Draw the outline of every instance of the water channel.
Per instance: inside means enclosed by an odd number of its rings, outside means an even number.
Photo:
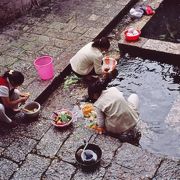
[[[167,41],[176,43],[180,43],[180,15],[179,11],[180,7],[180,1],[178,0],[164,0],[163,2],[158,9],[155,14],[151,19],[145,26],[142,30],[142,32],[141,36],[144,37],[152,39],[158,39],[163,41]]]
[[[147,59],[129,57],[126,53],[126,56],[122,58],[118,66],[118,75],[115,80],[110,83],[109,86],[118,86],[121,92],[123,92],[125,97],[127,97],[132,93],[138,93],[140,100],[140,115],[142,130],[142,136],[140,141],[140,145],[144,148],[156,153],[159,153],[164,155],[168,155],[172,157],[180,157],[180,133],[174,129],[170,129],[165,120],[175,100],[179,94],[180,86],[180,68],[172,65]]]

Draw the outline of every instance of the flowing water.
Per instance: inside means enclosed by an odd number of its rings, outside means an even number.
[[[137,93],[140,99],[140,118],[142,123],[140,123],[144,132],[143,133],[140,141],[140,145],[144,148],[154,152],[166,155],[173,157],[180,158],[180,133],[174,129],[170,129],[165,120],[175,100],[179,94],[180,86],[180,68],[176,66],[165,64],[159,62],[146,59],[128,57],[127,54],[121,61],[118,66],[118,75],[115,80],[110,83],[109,86],[118,86],[121,91],[123,92],[125,97],[127,97],[132,93]]]
[[[155,14],[151,19],[145,26],[142,31],[142,32],[141,36],[144,37],[153,39],[157,39],[171,42],[180,43],[180,12],[179,14],[180,6],[180,1],[178,0],[164,0],[163,2],[158,9]]]

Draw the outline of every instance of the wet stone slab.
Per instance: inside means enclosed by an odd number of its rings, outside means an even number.
[[[165,120],[165,122],[167,125],[169,127],[176,131],[178,133],[180,133],[180,96],[178,96],[175,101],[168,115]]]
[[[58,47],[54,47],[46,45],[44,48],[39,51],[40,55],[42,55],[42,56],[47,54],[55,59],[53,60],[55,61],[56,60],[55,57],[56,57],[63,52],[63,49],[61,49]]]
[[[99,136],[95,139],[94,143],[98,145],[101,149],[102,151],[102,155],[101,166],[105,167],[109,165],[111,163],[116,151],[122,144],[118,139],[113,138],[109,136],[101,135],[97,135]]]
[[[27,92],[26,87],[27,89],[27,86],[33,82],[33,79],[34,81],[37,77],[37,73],[34,66],[32,65],[28,67],[28,70],[24,70],[21,72],[25,75],[24,76],[27,80],[23,83],[21,87],[22,87],[26,90],[23,91]],[[28,100],[29,102],[32,97],[34,98],[33,95],[33,90],[31,90],[30,94],[31,94],[29,99]],[[28,72],[29,71],[33,72],[32,73],[30,76]]]
[[[149,39],[142,47],[143,48],[147,49],[154,50],[162,52],[166,52],[168,53],[175,54],[179,55],[180,53],[179,47],[178,47],[177,43],[173,43],[162,41]]]
[[[27,63],[30,62],[31,62],[33,66],[33,61],[36,59],[37,55],[35,52],[31,51],[25,51],[17,57],[18,59],[22,60]],[[30,71],[32,72],[31,77],[33,73],[33,71]],[[28,73],[27,71],[26,73]]]
[[[64,108],[71,110],[76,106],[76,101],[77,103],[78,98],[83,96],[85,92],[84,88],[79,84],[73,84],[68,87],[68,89],[64,89],[64,84],[62,84],[55,92],[51,94],[49,100],[45,102],[43,106],[44,106],[42,113],[41,111],[41,116],[46,119],[49,120],[50,120],[51,114],[52,116],[53,111]]]
[[[71,41],[64,40],[55,38],[51,38],[50,42],[54,44],[54,46],[62,49],[65,49],[71,45]]]
[[[59,72],[62,72],[66,67],[69,63],[69,60],[73,57],[74,53],[70,51],[66,52],[61,53],[59,56],[58,56],[56,61],[55,62],[55,72],[58,76]]]
[[[17,162],[19,162],[25,159],[26,155],[34,148],[37,142],[35,140],[24,137],[20,137],[20,138],[14,140],[10,146],[3,152],[3,156],[7,157]]]
[[[18,126],[17,128],[13,129],[13,134],[20,135],[22,135],[36,140],[40,140],[42,137],[51,126],[50,122],[44,119],[40,119],[40,120],[35,121],[28,124],[28,123],[23,124],[19,125]]]
[[[53,160],[50,166],[43,177],[43,179],[53,180],[57,180],[62,179],[67,180],[71,179],[72,174],[74,174],[76,169],[74,166],[70,164],[60,160],[56,159],[54,160]]]
[[[55,22],[53,22],[48,26],[51,30],[51,28],[54,29],[58,30],[60,32],[64,31],[67,27],[67,23],[62,23],[54,21]]]
[[[125,40],[125,36],[124,33],[125,32],[121,33],[121,40],[119,42],[120,45],[125,45],[138,47],[142,47],[147,41],[147,39],[142,37],[137,41],[133,42],[134,41],[130,42]]]
[[[53,79],[47,80],[49,81],[44,81],[40,79],[40,78],[36,73],[36,77],[33,82],[32,81],[26,89],[26,92],[30,92],[31,94],[30,98],[29,98],[31,101],[38,97],[42,92],[42,88],[44,91],[51,83]]]
[[[103,29],[104,28],[96,28],[98,27],[94,28],[96,27],[93,27],[89,28],[89,29],[84,35],[85,37],[92,38],[96,37]]]
[[[131,1],[127,0],[119,0],[121,1],[117,1],[116,4],[117,6],[122,7],[120,6],[125,6]]]
[[[8,44],[11,44],[9,43],[13,41],[13,37],[3,34],[0,34],[0,44],[2,48],[0,51],[1,52],[2,52],[6,49],[9,48]]]
[[[75,40],[79,37],[82,35],[80,33],[70,32],[59,32],[58,30],[54,29],[49,29],[44,35],[54,38],[65,40]]]
[[[4,148],[0,147],[0,156],[4,150]]]
[[[16,70],[21,72],[26,71],[30,71],[28,70],[32,67],[32,63],[30,62],[26,62],[22,60],[18,59],[19,60],[15,62],[9,67],[12,69],[16,69]],[[31,78],[32,75],[33,74],[29,75]]]
[[[43,45],[42,41],[40,44],[37,40],[38,40],[38,38],[33,42],[28,42],[22,46],[23,49],[27,51],[36,52],[37,52],[42,49],[45,45],[45,42]]]
[[[88,140],[93,134],[94,136],[94,138],[92,136],[91,143],[92,143],[94,139],[96,135],[91,131],[85,128],[83,124],[83,120],[78,119],[75,125],[76,127],[76,128],[71,135],[65,142],[59,151],[58,154],[59,157],[68,162],[74,163],[76,162],[75,157],[75,153],[77,149],[79,146],[84,145],[83,139]]]
[[[135,146],[126,143],[120,148],[119,148],[114,159],[112,164],[108,169],[106,174],[104,178],[105,180],[114,179],[112,180],[127,179],[149,179],[153,178],[154,175],[159,165],[160,165],[161,159],[157,157],[152,154],[145,151]]]
[[[43,137],[38,144],[36,148],[38,154],[48,157],[52,157],[56,154],[63,143],[67,138],[71,132],[69,131],[71,130],[65,130],[59,129],[55,127],[51,127],[46,133]]]
[[[76,173],[72,179],[73,180],[88,180],[86,179],[93,180],[102,180],[104,176],[105,172],[105,169],[101,167],[102,168],[97,168],[95,171],[91,172],[85,172],[81,170],[83,169],[79,169]]]
[[[4,74],[4,71],[5,73],[8,69],[8,68],[1,65],[0,66],[0,73],[3,74]]]
[[[18,165],[15,163],[9,160],[2,158],[0,158],[0,179],[3,180],[8,180],[14,172],[18,169]]]
[[[12,179],[15,180],[25,180],[40,179],[43,173],[48,167],[50,163],[50,160],[42,157],[36,156],[38,155],[28,154],[26,161],[23,164],[20,168],[14,175]]]
[[[72,53],[71,54],[73,55],[78,52],[79,48],[80,49],[85,45],[91,41],[92,41],[92,39],[86,36],[85,35],[87,32],[84,34],[83,35],[83,36],[80,37],[76,40],[72,42],[71,46],[67,47],[67,49],[66,49],[64,54]],[[66,62],[66,65],[69,64],[69,60],[67,64]],[[78,44],[75,43],[78,41]],[[67,59],[70,60],[70,59],[71,58]]]
[[[32,33],[36,34],[40,34],[39,35],[44,34],[44,32],[46,32],[48,28],[41,26],[35,26],[31,28],[30,28],[25,32],[30,33],[34,34]]]
[[[164,160],[162,163],[155,176],[153,179],[154,180],[171,180],[169,179],[175,180],[179,180],[180,178],[180,162],[176,161],[168,160]]]
[[[50,108],[54,110],[57,109],[65,108],[71,110],[75,107],[78,102],[78,98],[81,98],[86,92],[87,94],[85,87],[86,87],[83,83],[82,85],[80,79],[78,82],[68,85],[64,82],[61,85],[51,96],[49,99],[50,99],[48,108]],[[69,79],[73,76],[72,74],[68,76],[65,78]],[[52,114],[52,111],[51,112]]]
[[[12,57],[3,55],[1,56],[0,57],[0,65],[3,66],[9,66],[18,60],[19,59]]]
[[[50,106],[51,102],[47,102],[47,101],[42,105],[46,107],[45,108],[44,107],[40,114],[40,117],[41,121],[45,121],[45,124],[48,123],[51,125],[51,118],[50,120],[53,111],[56,110],[54,108]]]
[[[33,42],[37,41],[37,40],[39,37],[39,35],[28,33],[25,32],[25,34],[24,32],[20,38],[20,40],[23,40],[27,42],[28,43],[29,42]]]
[[[112,21],[113,17],[111,17],[107,16],[109,17],[101,16],[97,19],[96,24],[98,24],[98,27],[103,27],[103,28],[107,26],[108,23]]]
[[[12,47],[9,48],[5,53],[5,55],[12,56],[12,57],[16,57],[22,53],[23,53],[24,49],[20,48],[17,48],[12,46]]]
[[[11,41],[11,46],[13,46],[17,48],[21,48],[26,42],[23,40],[18,39],[16,40],[12,42]]]
[[[1,130],[0,135],[0,147],[6,147],[10,145],[14,140],[15,137],[7,130],[6,132],[2,132],[6,130],[4,129],[3,131],[0,127],[0,132]]]
[[[113,21],[113,18],[117,16],[119,13],[124,7],[125,6],[119,6],[115,5],[118,3],[116,2],[115,1],[113,6],[112,4],[113,7],[109,7],[105,8],[101,11],[103,16],[108,17],[110,16],[110,18],[111,16]]]

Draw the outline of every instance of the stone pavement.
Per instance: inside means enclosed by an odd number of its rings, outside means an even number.
[[[70,1],[53,1],[40,9],[32,11],[29,15],[20,18],[16,21],[3,29],[0,35],[0,42],[1,46],[0,53],[1,54],[0,61],[0,73],[4,72],[4,67],[20,70],[25,74],[26,80],[22,88],[32,93],[31,100],[35,99],[39,95],[47,88],[52,81],[45,81],[43,82],[38,78],[35,70],[33,64],[35,58],[41,55],[51,55],[54,59],[54,63],[56,76],[67,66],[71,57],[85,44],[95,38],[114,17],[128,4],[129,0],[123,1],[116,1],[114,0],[110,2],[106,1],[97,1],[76,0]],[[36,88],[36,92],[32,90]]]
[[[24,122],[13,128],[0,126],[0,179],[16,179],[20,180],[35,179],[113,179],[178,179],[180,176],[179,162],[168,159],[160,156],[154,155],[138,147],[125,143],[123,144],[116,139],[105,135],[97,135],[84,127],[86,122],[79,116],[72,126],[65,130],[58,129],[53,127],[50,122],[51,113],[56,109],[65,107],[73,109],[77,113],[78,105],[77,99],[86,93],[86,86],[80,82],[67,89],[63,88],[63,82],[50,96],[43,105],[39,119],[31,122]],[[1,73],[7,68],[15,68],[22,71],[27,77],[22,89],[31,93],[31,100],[36,99],[54,80],[42,81],[38,78],[35,70],[33,66],[33,60],[38,56],[46,54],[53,56],[56,76],[58,76],[68,64],[71,57],[85,44],[95,38],[114,17],[128,4],[129,0],[103,0],[105,1],[97,0],[90,1],[84,0],[71,0],[67,1],[51,1],[51,3],[37,10],[32,11],[30,14],[19,19],[12,24],[5,27],[0,35],[1,43],[0,69]],[[83,143],[83,138],[88,139],[93,135],[92,142],[100,146],[103,152],[102,159],[99,169],[91,173],[84,173],[76,163],[74,155],[77,148]]]

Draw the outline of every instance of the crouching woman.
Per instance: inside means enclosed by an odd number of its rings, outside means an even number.
[[[3,76],[0,76],[0,120],[7,123],[11,123],[12,121],[12,120],[9,116],[15,115],[19,110],[18,108],[21,103],[26,103],[24,102],[28,99],[29,95],[28,93],[22,93],[16,88],[19,86],[24,82],[24,76],[21,72],[12,70],[8,70],[10,71],[6,71]]]
[[[106,88],[107,84],[103,82],[99,81],[98,81],[94,83],[90,85],[89,84],[88,91],[89,99],[93,102],[97,113],[97,124],[98,128],[103,129],[103,128],[112,135],[117,136],[120,140],[124,141],[128,141],[128,139],[136,138],[137,134],[136,130],[135,129],[136,125],[139,120],[139,112],[138,114],[139,100],[137,94],[131,94],[127,100],[123,97],[123,93],[119,91],[116,87],[111,87],[107,89]]]
[[[93,75],[100,75],[103,73],[102,70],[102,64],[103,52],[107,52],[110,47],[110,41],[105,37],[100,38],[102,39],[97,39],[92,42],[89,43],[80,49],[70,60],[70,64],[73,72],[79,77],[86,79],[90,78]]]

